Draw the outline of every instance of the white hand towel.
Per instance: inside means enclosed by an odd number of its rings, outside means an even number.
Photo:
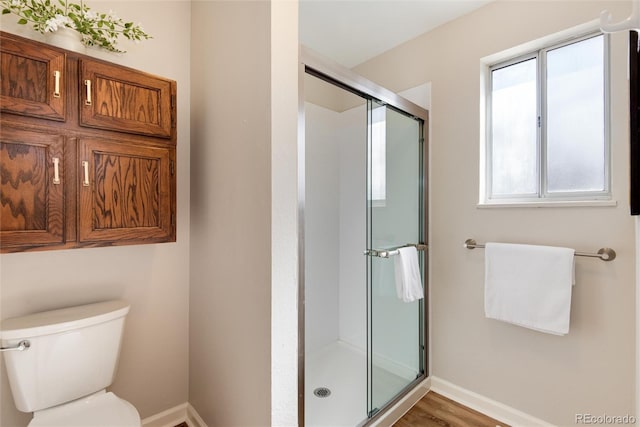
[[[395,257],[394,261],[396,288],[398,298],[405,302],[412,302],[424,297],[416,247],[407,247],[399,248],[399,253]]]
[[[485,247],[485,317],[496,319],[550,334],[565,335],[569,330],[570,309],[574,264],[574,250],[567,248],[495,243],[487,243]]]

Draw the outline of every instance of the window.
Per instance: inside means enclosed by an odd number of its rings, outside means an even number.
[[[489,81],[487,117],[486,184],[484,202],[488,203],[563,200],[593,200],[610,198],[607,96],[606,85],[607,43],[604,35],[598,34],[547,47],[507,62],[499,63],[489,67]]]
[[[371,196],[372,206],[377,207],[384,207],[386,204],[386,107],[380,106],[372,109],[371,114],[371,148],[369,152],[371,168]]]

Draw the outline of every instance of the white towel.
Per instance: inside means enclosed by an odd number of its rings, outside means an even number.
[[[424,297],[416,247],[411,247],[398,248],[399,253],[395,257],[394,262],[395,272],[396,290],[398,298],[405,302],[411,302]]]
[[[574,250],[566,248],[511,244],[487,243],[485,247],[485,317],[496,319],[550,334],[565,335],[569,330],[570,309],[573,278]]]

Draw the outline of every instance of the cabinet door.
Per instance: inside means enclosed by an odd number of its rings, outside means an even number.
[[[79,242],[134,242],[139,243],[169,241],[175,240],[174,226],[175,222],[175,177],[173,163],[175,156],[175,149],[143,146],[118,142],[113,142],[87,138],[80,140],[79,149],[80,177]]]
[[[63,199],[63,164],[64,142],[63,137],[52,133],[18,129],[3,125],[0,129],[0,245],[3,252],[46,244],[63,243],[64,216]]]
[[[65,121],[65,53],[26,41],[7,38],[3,36],[0,40],[0,109],[4,111],[24,115],[60,121]]]
[[[80,66],[81,104],[81,125],[85,126],[130,133],[163,137],[169,139],[172,135],[173,114],[172,107],[172,81],[149,75],[145,73],[105,63],[83,59]]]

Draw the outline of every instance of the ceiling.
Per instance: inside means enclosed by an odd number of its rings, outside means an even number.
[[[332,59],[344,66],[351,68],[436,27],[474,10],[490,2],[492,0],[300,0],[299,7],[300,42],[321,54]]]

